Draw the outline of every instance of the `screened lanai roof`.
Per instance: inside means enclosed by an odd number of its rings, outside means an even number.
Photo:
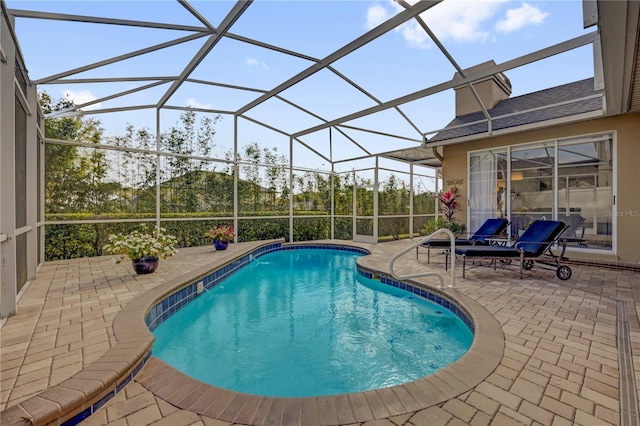
[[[331,162],[377,155],[398,160],[437,166],[441,164],[428,143],[455,117],[454,88],[464,86],[475,90],[473,83],[501,71],[512,81],[514,97],[590,78],[603,98],[602,114],[615,109],[606,103],[629,96],[639,88],[617,87],[610,95],[605,87],[610,65],[601,53],[628,34],[599,34],[596,23],[612,15],[590,2],[555,2],[540,6],[537,17],[519,30],[508,30],[529,5],[519,2],[420,1],[412,5],[402,0],[393,2],[225,1],[55,2],[6,1],[6,12],[15,18],[15,30],[30,79],[46,92],[74,94],[76,107],[49,116],[95,115],[109,126],[108,115],[130,118],[141,112],[172,111],[190,107],[199,112],[224,114],[258,127],[286,136]],[[464,70],[493,59],[496,65],[469,74]],[[562,31],[544,31],[544,21],[562,23]],[[476,95],[481,114],[488,123],[494,118]],[[637,68],[637,55],[627,61],[631,70]],[[632,21],[635,13],[627,11],[624,18]]]

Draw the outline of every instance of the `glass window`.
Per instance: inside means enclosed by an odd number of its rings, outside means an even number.
[[[574,238],[583,239],[579,245],[583,247],[606,249],[612,249],[612,216],[606,213],[613,210],[612,205],[613,193],[612,184],[613,174],[612,151],[613,143],[611,135],[594,137],[587,140],[583,138],[581,142],[569,141],[560,145],[558,149],[558,219],[566,223],[571,227],[569,231]]]
[[[28,275],[27,250],[28,249],[27,238],[27,232],[19,235],[15,237],[16,246],[15,250],[16,256],[16,294],[19,293],[27,281]]]

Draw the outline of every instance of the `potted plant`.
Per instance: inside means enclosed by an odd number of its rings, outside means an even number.
[[[225,250],[228,246],[229,242],[233,241],[235,237],[234,229],[232,225],[215,225],[206,232],[204,236],[208,238],[212,238],[214,247],[217,250]]]
[[[135,230],[127,234],[111,234],[108,238],[109,243],[103,247],[104,251],[111,254],[122,254],[121,258],[117,262],[119,263],[126,257],[130,258],[134,269],[137,274],[146,274],[154,272],[157,268],[159,263],[159,258],[168,258],[178,252],[175,246],[178,240],[174,236],[165,234],[166,230],[163,228],[156,228],[154,233],[149,232],[146,225],[142,225],[141,230]]]

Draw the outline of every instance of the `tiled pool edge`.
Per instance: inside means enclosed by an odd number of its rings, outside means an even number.
[[[0,425],[47,425],[51,424],[70,426],[80,423],[104,405],[127,385],[142,369],[151,357],[151,350],[154,338],[145,323],[145,318],[154,300],[160,300],[190,283],[198,280],[211,271],[211,267],[204,267],[186,274],[181,278],[168,281],[159,286],[140,295],[127,304],[115,317],[112,325],[116,343],[99,358],[81,371],[61,383],[4,410],[0,414]],[[284,240],[274,240],[267,242],[258,242],[251,248],[247,249],[247,253],[269,246],[281,244]],[[244,256],[244,252],[222,264],[227,265]]]
[[[200,276],[192,282],[185,285],[175,287],[169,290],[168,296],[161,299],[157,299],[155,304],[149,310],[146,314],[144,320],[145,324],[151,332],[164,321],[170,317],[196,298],[202,295],[234,272],[247,265],[254,260],[267,253],[283,249],[281,242],[275,242],[258,247],[249,253],[243,254],[231,260],[219,267]]]
[[[371,270],[358,264],[358,273],[366,278],[379,280],[383,284],[410,292],[427,300],[437,304],[453,312],[469,329],[475,336],[475,327],[471,319],[467,310],[461,307],[454,301],[447,297],[445,293],[438,292],[433,289],[426,288],[410,281],[398,281],[387,275],[378,271]]]
[[[353,252],[368,256],[369,251],[361,248],[327,243],[306,243],[288,244],[274,243],[259,248],[238,258],[211,272],[197,281],[178,289],[167,297],[155,304],[145,316],[145,323],[152,333],[159,325],[193,300],[201,295],[204,291],[209,290],[231,274],[263,255],[275,251],[310,249],[326,249]],[[475,327],[467,311],[459,306],[456,302],[442,293],[405,281],[398,281],[387,275],[380,277],[381,283],[407,291],[411,292],[425,299],[433,302],[451,311],[462,320],[474,334]],[[357,272],[367,278],[378,277],[379,271],[374,271],[357,264]],[[198,284],[202,284],[202,290],[198,289]]]
[[[414,281],[399,282],[375,268],[358,264],[358,273],[379,276],[384,283],[399,288],[403,285],[411,292],[444,305],[454,306],[454,311],[475,333],[474,343],[468,352],[456,362],[429,376],[401,385],[384,389],[343,395],[351,399],[381,398],[382,393],[390,391],[399,395],[410,395],[416,402],[409,412],[430,407],[467,392],[481,382],[497,368],[504,352],[504,336],[498,321],[476,302],[454,290],[442,291]],[[243,411],[245,406],[254,408],[268,400],[270,405],[274,401],[288,401],[292,399],[253,396],[214,387],[184,375],[153,356],[149,365],[137,381],[159,397],[179,408],[226,421],[253,424],[246,418],[251,415]],[[327,243],[305,243],[283,244],[275,243],[242,255],[218,269],[202,276],[197,281],[202,281],[204,288],[210,288],[232,272],[265,253],[278,250],[314,248],[329,248],[370,254],[365,248]],[[191,293],[197,290],[197,282],[165,292],[164,297],[155,297],[144,323],[155,327],[186,304],[188,299],[198,297]],[[179,381],[181,390],[178,396],[167,391],[167,382],[157,376],[172,377],[166,380]],[[205,404],[205,393],[227,403],[224,407]],[[317,404],[320,397],[314,398],[292,398],[304,404]],[[227,406],[235,406],[234,402],[243,404],[235,411],[226,409]],[[379,418],[372,414],[357,420],[366,421]],[[196,285],[184,294],[178,295],[184,288]],[[169,299],[178,292],[174,300]],[[163,305],[168,295],[169,301]]]
[[[138,340],[124,340],[117,343],[96,361],[75,375],[59,384],[51,387],[37,395],[4,410],[0,415],[0,424],[7,425],[40,425],[57,424],[65,426],[77,425],[98,410],[134,379],[151,356],[151,348],[153,339]]]

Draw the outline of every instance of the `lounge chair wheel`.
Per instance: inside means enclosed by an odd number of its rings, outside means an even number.
[[[525,270],[529,270],[533,269],[534,263],[532,260],[528,260],[524,261],[523,267]]]
[[[570,267],[564,265],[559,267],[558,266],[556,273],[557,277],[561,280],[568,280],[572,275],[572,271]]]

